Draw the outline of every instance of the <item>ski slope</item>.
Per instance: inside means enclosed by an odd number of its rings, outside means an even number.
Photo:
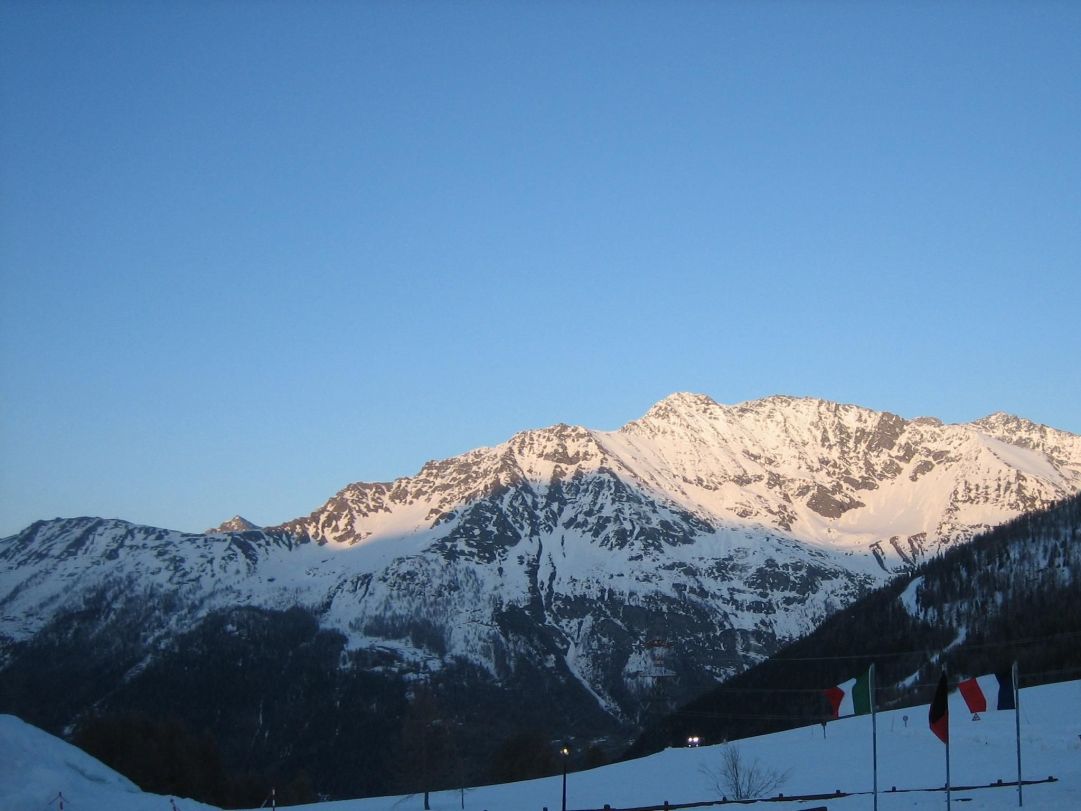
[[[0,808],[4,811],[41,811],[59,806],[54,802],[61,791],[69,811],[171,811],[170,799],[180,811],[210,811],[211,807],[191,800],[141,793],[133,784],[79,750],[11,716],[0,716]],[[863,715],[832,722],[824,732],[820,724],[736,742],[745,763],[757,761],[766,768],[790,773],[781,790],[786,795],[871,791],[871,718]],[[1055,776],[1059,781],[1024,787],[1025,809],[1081,809],[1081,681],[1023,689],[1021,693],[1022,772],[1026,780]],[[568,775],[568,809],[629,808],[663,803],[691,803],[716,799],[707,770],[718,768],[724,744],[669,750],[641,759]],[[926,705],[878,714],[879,809],[943,809],[947,803],[943,792],[890,792],[892,786],[902,789],[940,787],[945,784],[945,748],[928,730]],[[1014,712],[989,712],[974,722],[956,691],[950,695],[952,784],[976,785],[1016,779]],[[452,811],[463,806],[469,811],[557,811],[561,803],[561,777],[432,794],[432,811]],[[422,798],[417,795],[330,802],[293,807],[308,811],[422,811]],[[952,792],[955,809],[1016,809],[1016,787]],[[841,811],[871,810],[874,802],[869,794],[803,802],[759,803],[755,808],[797,810],[824,806]]]

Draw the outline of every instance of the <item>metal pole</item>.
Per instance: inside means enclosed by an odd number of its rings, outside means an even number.
[[[562,806],[561,804],[562,811],[567,811],[567,757],[564,753],[563,760],[562,785]]]
[[[947,734],[946,749],[946,789],[947,811],[950,811],[951,807],[951,789],[950,766],[950,746],[949,737]]]
[[[1019,700],[1019,682],[1018,665],[1015,660],[1012,665],[1011,677],[1013,685],[1015,712],[1016,747],[1017,759],[1017,775],[1018,803],[1019,807],[1023,806],[1022,785],[1021,752],[1020,725],[1019,716],[1020,711]]]
[[[872,719],[872,730],[873,744],[872,748],[873,758],[873,807],[874,811],[878,811],[878,791],[877,768],[877,731],[875,697],[875,666],[872,662],[869,669],[869,700]]]

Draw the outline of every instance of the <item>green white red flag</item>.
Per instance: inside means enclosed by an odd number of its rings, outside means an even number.
[[[829,703],[833,718],[867,714],[871,712],[870,670],[857,677],[823,691]]]

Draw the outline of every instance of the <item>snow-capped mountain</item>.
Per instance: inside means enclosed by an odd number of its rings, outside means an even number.
[[[702,395],[674,394],[616,432],[562,425],[519,433],[503,444],[426,464],[414,478],[348,485],[310,515],[274,528],[254,529],[230,522],[208,534],[191,535],[96,518],[40,522],[0,543],[0,654],[9,660],[60,616],[76,616],[102,623],[125,616],[138,617],[136,668],[211,612],[239,605],[276,609],[302,605],[325,627],[344,633],[349,649],[382,650],[405,667],[437,668],[451,660],[469,661],[497,685],[524,678],[582,692],[612,718],[629,723],[653,700],[684,698],[760,659],[910,563],[988,527],[1081,490],[1081,437],[999,413],[970,424],[950,425],[807,398],[776,397],[725,407]]]
[[[462,508],[507,492],[528,490],[534,497],[530,507],[543,518],[536,529],[549,533],[568,509],[564,493],[568,482],[614,479],[666,514],[664,519],[644,519],[617,499],[605,507],[603,485],[594,484],[587,506],[597,508],[596,521],[571,521],[618,547],[633,542],[648,526],[680,536],[705,534],[701,526],[746,528],[785,535],[827,549],[864,553],[872,550],[883,568],[957,541],[1019,513],[1037,508],[1081,488],[1081,438],[1000,413],[965,425],[945,425],[934,417],[907,421],[895,415],[808,398],[772,397],[735,406],[721,406],[706,396],[679,393],[662,400],[643,417],[612,433],[563,425],[519,434],[502,445],[427,464],[416,476],[385,484],[350,484],[309,517],[283,525],[325,543],[354,545],[389,536],[411,534],[460,519]]]

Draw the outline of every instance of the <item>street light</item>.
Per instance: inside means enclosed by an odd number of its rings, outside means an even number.
[[[560,750],[563,762],[562,775],[562,811],[567,811],[567,774],[568,762],[570,751],[567,746],[563,746]]]

